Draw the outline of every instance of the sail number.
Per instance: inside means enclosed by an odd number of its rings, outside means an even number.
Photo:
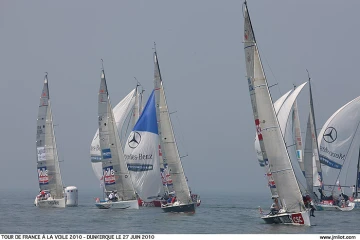
[[[301,213],[297,213],[299,214],[292,214],[291,216],[293,223],[304,224],[304,221],[302,216]]]

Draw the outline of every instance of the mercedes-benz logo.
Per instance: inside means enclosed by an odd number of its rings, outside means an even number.
[[[336,129],[332,127],[328,127],[325,131],[323,135],[323,139],[328,143],[330,143],[334,142],[337,138],[337,133]]]
[[[139,144],[141,141],[141,135],[137,132],[132,132],[129,137],[128,140],[128,144],[130,148],[136,148]]]

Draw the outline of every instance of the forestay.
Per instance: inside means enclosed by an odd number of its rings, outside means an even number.
[[[289,212],[295,212],[304,211],[305,209],[299,187],[295,177],[278,121],[274,109],[263,70],[256,42],[247,9],[245,5],[244,18],[245,22],[244,29],[244,40],[245,58],[248,83],[255,124],[259,140],[263,140],[266,154],[270,164],[270,168],[276,184],[279,197],[284,208]]]
[[[142,200],[146,201],[150,201],[156,198],[163,193],[163,188],[160,176],[159,145],[159,139],[157,122],[156,117],[155,101],[154,90],[149,98],[145,107],[140,117],[129,136],[124,149],[124,156],[136,191]]]
[[[109,97],[104,71],[102,71],[98,102],[98,114],[99,132],[100,146],[102,157],[103,179],[106,191],[110,191],[117,190],[120,200],[135,200],[136,197],[130,175],[126,165],[123,153],[123,149],[121,145],[118,132]]]
[[[192,202],[188,185],[184,173],[175,139],[174,134],[172,127],[164,90],[156,50],[154,53],[154,79],[156,110],[156,114],[157,118],[161,149],[164,163],[168,165],[171,178],[172,179],[173,187],[177,197],[177,200],[185,204],[191,204]]]
[[[58,199],[63,197],[63,186],[61,177],[54,131],[53,121],[50,100],[49,96],[48,79],[46,74],[42,93],[40,99],[39,109],[37,121],[37,133],[36,138],[37,160],[37,170],[38,174],[39,186],[40,190],[49,190],[53,198]]]

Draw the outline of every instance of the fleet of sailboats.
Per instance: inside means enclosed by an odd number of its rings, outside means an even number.
[[[316,125],[314,105],[310,77],[308,81],[288,91],[273,103],[263,67],[246,0],[243,5],[244,29],[244,46],[246,75],[256,133],[254,146],[258,162],[263,167],[273,203],[268,214],[261,211],[261,218],[265,223],[307,226],[311,226],[309,203],[305,195],[311,196],[312,204],[319,210],[332,210],[349,211],[360,207],[360,135],[358,131],[360,124],[360,97],[355,98],[337,110],[325,123],[318,135]],[[191,193],[181,160],[168,108],[156,47],[153,54],[154,68],[154,86],[144,108],[142,102],[143,94],[138,83],[113,109],[111,105],[104,68],[102,68],[98,98],[98,128],[92,141],[90,149],[91,164],[95,175],[99,181],[103,191],[103,199],[97,198],[94,206],[100,209],[139,209],[139,206],[158,206],[165,212],[182,213],[194,213],[200,202],[197,195]],[[65,188],[61,177],[58,153],[56,144],[54,126],[49,94],[48,77],[46,73],[38,111],[36,141],[39,193],[33,204],[38,207],[61,208],[68,206],[77,206],[77,188],[73,186]],[[309,87],[309,113],[307,118],[305,139],[303,143],[298,105],[298,96],[307,83]]]

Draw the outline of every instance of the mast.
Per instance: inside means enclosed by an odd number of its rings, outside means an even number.
[[[358,196],[359,181],[360,179],[359,171],[360,159],[360,146],[359,149],[359,153],[357,165],[356,181],[355,194],[356,199]]]

